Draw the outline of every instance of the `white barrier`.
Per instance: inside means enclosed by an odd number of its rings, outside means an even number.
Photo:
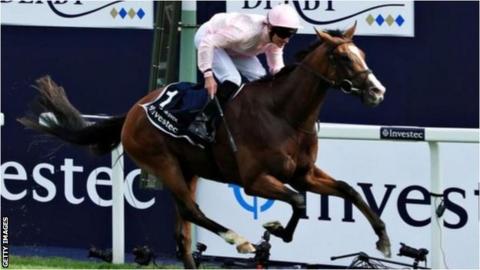
[[[338,139],[361,140],[381,140],[382,138],[380,131],[384,128],[418,130],[418,131],[423,130],[425,135],[423,140],[417,140],[419,141],[436,142],[479,143],[479,129],[457,128],[441,128],[401,126],[384,126],[362,125],[341,124],[327,123],[321,123],[318,137],[328,139]],[[404,140],[409,138],[405,138],[403,139],[390,139],[393,140]]]

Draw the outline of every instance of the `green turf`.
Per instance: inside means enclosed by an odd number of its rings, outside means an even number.
[[[59,257],[48,257],[26,256],[10,256],[9,268],[14,269],[164,269],[181,268],[181,264],[175,265],[160,265],[157,267],[152,264],[148,266],[142,266],[140,267],[136,264],[113,264],[104,262],[100,262],[92,259],[91,261],[83,261],[75,260]]]

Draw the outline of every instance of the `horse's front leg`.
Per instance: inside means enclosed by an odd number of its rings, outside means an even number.
[[[343,181],[336,180],[318,168],[314,166],[311,171],[306,176],[304,179],[305,183],[301,183],[307,190],[318,194],[327,195],[331,195],[340,197],[350,201],[359,209],[368,220],[379,239],[376,244],[378,249],[387,257],[391,257],[390,242],[386,230],[385,224],[373,210],[368,205],[356,190],[351,187],[350,185]]]
[[[280,238],[285,242],[292,242],[293,234],[300,218],[304,212],[306,206],[305,201],[305,197],[301,194],[290,189],[284,185],[281,181],[270,175],[266,174],[262,174],[253,181],[244,187],[246,194],[254,196],[258,196],[269,199],[279,200],[288,203],[292,206],[293,210],[292,216],[285,228],[277,221],[269,222],[263,226],[272,234]]]
[[[187,221],[183,219],[178,208],[177,207],[176,214],[176,218],[175,237],[177,248],[176,255],[178,259],[182,260],[185,269],[193,269],[198,268],[193,258],[191,248],[191,222]]]

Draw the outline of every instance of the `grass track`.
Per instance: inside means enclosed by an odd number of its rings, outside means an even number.
[[[159,264],[156,268],[152,263],[148,266],[144,266],[140,267],[136,264],[112,264],[104,262],[100,262],[95,260],[87,261],[74,260],[66,258],[60,257],[48,257],[26,256],[10,256],[9,267],[11,269],[176,269],[181,267],[181,265],[163,265]]]

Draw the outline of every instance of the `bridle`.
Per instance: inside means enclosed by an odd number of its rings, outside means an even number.
[[[341,79],[333,80],[329,78],[315,69],[306,64],[305,59],[296,65],[302,68],[315,76],[320,79],[320,81],[327,85],[329,87],[340,90],[345,93],[350,94],[362,96],[364,90],[354,87],[352,81],[354,81],[360,76],[364,76],[363,83],[367,80],[368,75],[372,73],[371,69],[366,69],[356,72],[352,75],[350,79]],[[348,43],[352,43],[352,40],[346,40],[338,44],[328,50],[327,55],[330,62],[326,73],[328,74],[330,67],[336,68],[337,62],[339,62],[338,55],[335,51],[338,46]],[[317,135],[319,128],[319,120],[317,119],[317,131],[314,126],[312,131],[299,126],[296,127],[296,129],[306,134],[311,135]],[[287,118],[286,121],[291,123]]]
[[[302,68],[307,71],[313,74],[334,89],[338,89],[348,94],[362,95],[363,90],[355,87],[352,81],[354,81],[360,76],[364,76],[363,83],[367,80],[368,75],[372,73],[371,69],[366,69],[356,72],[352,75],[350,79],[345,78],[343,79],[332,80],[306,64],[305,60],[297,64]],[[333,47],[328,50],[327,55],[330,65],[328,66],[327,75],[330,67],[336,68],[337,63],[340,61],[338,54],[334,52],[338,46],[348,43],[352,43],[351,39],[337,44]]]

